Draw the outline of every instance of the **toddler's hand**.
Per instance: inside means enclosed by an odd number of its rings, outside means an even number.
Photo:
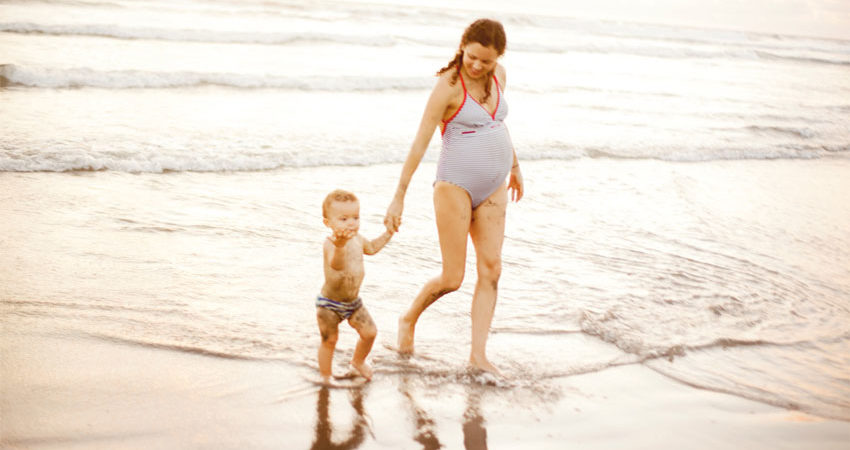
[[[354,230],[342,229],[338,230],[334,230],[332,235],[328,238],[337,248],[342,247],[352,238],[357,234]]]
[[[395,228],[392,223],[389,222],[391,221],[385,221],[386,232],[390,235],[388,236],[393,236],[397,230]]]

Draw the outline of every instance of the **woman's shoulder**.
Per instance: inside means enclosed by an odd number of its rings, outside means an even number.
[[[503,89],[506,82],[506,70],[504,66],[500,64],[497,63],[495,70],[494,68],[494,73],[499,82],[503,87]]]
[[[457,69],[456,67],[452,67],[437,75],[438,77],[438,84],[442,84],[444,83],[448,85],[452,85],[457,84],[457,85],[461,84],[456,82],[459,81]]]
[[[455,93],[463,90],[462,89],[460,79],[456,76],[457,72],[456,68],[452,68],[438,75],[438,79],[434,89],[447,93]]]

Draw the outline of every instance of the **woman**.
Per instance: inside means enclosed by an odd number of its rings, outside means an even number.
[[[400,224],[407,187],[427,148],[436,127],[441,126],[442,145],[434,188],[433,199],[442,257],[442,270],[440,275],[428,281],[399,321],[398,346],[401,353],[412,353],[416,322],[423,311],[440,297],[459,288],[463,280],[468,236],[470,236],[476,253],[478,278],[472,301],[472,336],[470,358],[470,367],[498,374],[498,370],[486,359],[486,344],[496,302],[498,282],[501,270],[501,252],[504,234],[508,189],[514,202],[523,197],[523,181],[513,146],[503,121],[507,113],[507,104],[502,96],[507,72],[496,60],[505,52],[506,39],[503,27],[499,22],[482,18],[473,23],[464,31],[456,57],[437,73],[439,78],[430,96],[417,133],[402,170],[397,190],[385,218],[385,224],[396,232]],[[509,173],[510,178],[506,189],[505,182]]]

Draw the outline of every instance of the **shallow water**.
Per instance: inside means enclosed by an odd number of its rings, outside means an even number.
[[[829,194],[846,189],[847,161],[798,161],[686,163],[604,160],[526,162],[529,197],[509,208],[500,296],[488,352],[508,376],[507,386],[545,389],[547,378],[591,372],[623,364],[641,363],[688,384],[848,421],[850,337],[845,326],[850,318],[850,236],[841,224],[850,220],[850,210]],[[108,172],[65,174],[2,174],[3,210],[2,294],[4,314],[59,333],[82,334],[119,342],[228,358],[283,361],[311,372],[315,369],[316,332],[312,301],[322,282],[320,243],[325,234],[318,210],[328,184],[351,187],[361,196],[364,236],[379,235],[384,207],[400,166],[387,165],[355,168],[309,168],[250,173],[131,174]],[[395,343],[395,322],[424,281],[438,272],[439,260],[430,204],[430,178],[434,164],[424,164],[410,192],[403,229],[380,254],[368,258],[362,297],[381,330],[372,359],[378,375],[412,371],[436,382],[464,382],[469,339],[469,301],[475,278],[472,260],[462,288],[429,308],[417,331],[419,358],[401,362],[388,347]],[[340,372],[353,348],[355,333],[344,328],[336,361]],[[583,335],[584,348],[575,348],[575,334]]]
[[[325,232],[317,212],[325,193],[338,186],[353,190],[362,198],[364,235],[380,234],[382,217],[437,69],[449,59],[472,13],[420,4],[400,6],[358,3],[157,1],[0,2],[0,299],[4,316],[62,336],[76,335],[224,358],[283,361],[313,374],[316,338],[312,299],[322,283],[319,247]],[[505,24],[510,47],[501,62],[508,68],[508,124],[526,175],[528,197],[509,209],[499,301],[490,344],[491,359],[507,373],[510,387],[546,390],[546,379],[641,363],[686,384],[850,421],[850,239],[847,201],[850,140],[850,41],[583,19],[536,13],[534,1],[524,13],[493,1],[493,16]],[[419,358],[402,362],[384,346],[394,343],[396,318],[440,264],[430,199],[438,142],[435,137],[407,200],[404,229],[381,254],[368,259],[363,296],[381,331],[373,358],[378,373],[417,373],[428,383],[467,383],[468,312],[475,271],[471,256],[463,288],[431,307],[417,330]],[[337,363],[352,351],[353,335],[344,333]]]

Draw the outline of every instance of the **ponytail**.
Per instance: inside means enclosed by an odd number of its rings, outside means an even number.
[[[457,52],[454,58],[448,62],[448,64],[437,72],[436,75],[439,76],[448,71],[455,69],[455,71],[452,75],[450,83],[452,86],[456,83],[459,75],[462,64],[464,52],[461,47]]]

